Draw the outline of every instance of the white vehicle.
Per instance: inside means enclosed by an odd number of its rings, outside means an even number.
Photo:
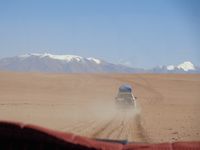
[[[119,88],[118,94],[116,98],[114,99],[116,99],[116,103],[119,107],[126,108],[132,108],[136,107],[136,97],[133,96],[132,91],[132,87],[130,85],[126,84],[122,85]]]

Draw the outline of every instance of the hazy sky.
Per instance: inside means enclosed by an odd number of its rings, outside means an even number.
[[[103,59],[111,62],[122,63],[138,67],[149,67],[167,64],[177,64],[190,59],[195,64],[200,65],[200,0],[0,0],[0,58],[9,56],[13,56],[28,53],[42,53],[46,52],[54,54],[72,54],[87,57],[91,56]]]

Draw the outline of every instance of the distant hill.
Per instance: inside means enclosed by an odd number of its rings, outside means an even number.
[[[70,55],[55,55],[44,53],[46,54],[27,54],[8,58],[4,58],[0,59],[0,70],[12,71],[29,72],[65,72],[74,73],[89,72],[93,73],[108,72],[114,72],[114,73],[118,72],[127,73],[141,72],[144,70],[142,69],[136,69],[128,67],[123,65],[110,63],[102,60],[90,57],[91,58],[85,58],[80,56]]]
[[[156,67],[150,70],[150,72],[155,73],[200,73],[200,68],[197,66],[196,66],[189,61],[186,61],[178,65],[174,65],[162,66]]]
[[[128,67],[124,65],[111,63],[106,61],[91,57],[89,58],[85,58],[80,56],[70,55],[54,55],[46,53],[44,54],[32,53],[34,54],[28,54],[12,57],[4,58],[0,59],[0,70],[2,71],[6,71],[29,72],[55,72],[78,73],[88,73],[86,72],[95,73],[200,73],[200,68],[196,66],[195,66],[189,61],[183,63],[177,66],[173,65],[157,67],[147,70],[140,68],[136,68]]]

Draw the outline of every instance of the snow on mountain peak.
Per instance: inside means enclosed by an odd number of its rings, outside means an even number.
[[[70,62],[71,61],[84,62],[86,60],[90,61],[97,64],[100,64],[101,62],[99,59],[93,58],[92,57],[88,58],[84,58],[80,56],[72,55],[54,55],[47,53],[42,54],[38,53],[32,53],[30,54],[26,54],[18,56],[19,57],[24,59],[28,58],[32,56],[35,56],[40,58],[49,57],[49,58],[58,60]]]
[[[56,55],[48,54],[45,56],[47,56],[53,59],[61,60],[68,61],[69,62],[74,60],[79,62],[84,59],[82,58],[84,57],[73,55]]]
[[[167,66],[167,70],[174,70],[175,68],[176,67],[172,65],[168,65],[170,66]]]
[[[166,66],[166,69],[170,71],[172,71],[176,69],[187,71],[192,70],[196,70],[194,65],[189,61],[186,61],[176,66],[172,65],[170,65]]]
[[[36,56],[42,58],[47,57],[58,60],[69,61],[67,62],[74,60],[78,61],[79,63],[82,59],[83,61],[83,57],[74,55],[54,55],[47,53],[42,54],[38,53],[32,53],[30,54],[20,55],[19,57],[23,58],[27,58],[32,56]]]
[[[90,57],[91,58],[87,58],[87,60],[95,62],[96,64],[100,64],[102,62],[98,59],[94,58]]]
[[[184,71],[195,70],[195,66],[189,61],[187,61],[183,62],[183,63],[178,65],[177,68],[179,69],[183,69]]]

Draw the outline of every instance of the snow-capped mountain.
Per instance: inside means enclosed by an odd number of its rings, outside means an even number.
[[[194,65],[193,63],[189,61],[186,61],[180,64],[176,65],[161,66],[157,67],[156,67],[152,69],[152,72],[161,73],[200,73],[200,71],[199,67]]]
[[[141,71],[139,69],[135,69],[121,65],[117,64],[110,63],[93,57],[85,58],[80,56],[72,55],[54,55],[46,53],[44,54],[33,53],[31,54],[27,54],[13,57],[0,59],[0,70],[14,71],[37,72],[71,72],[69,73],[78,72],[121,72],[125,73],[130,72],[137,72]]]
[[[91,57],[87,58],[79,56],[73,55],[54,55],[47,53],[42,54],[36,53],[31,53],[33,54],[28,54],[16,56],[14,57],[4,58],[0,59],[0,71],[10,71],[33,72],[54,72],[83,73],[87,72],[96,73],[102,72],[110,73],[108,72],[119,73],[200,73],[200,69],[199,67],[192,64],[192,62],[188,61],[182,63],[178,65],[172,65],[155,67],[155,68],[147,70],[138,68],[133,68],[125,66],[125,65],[110,63],[103,60]]]
[[[54,55],[47,53],[42,54],[36,53],[31,53],[33,54],[28,54],[17,56],[18,58],[25,59],[32,57],[45,58],[45,57],[48,58],[52,59],[57,60],[68,62],[81,62],[90,61],[97,64],[99,64],[102,62],[99,59],[93,58],[92,57],[88,58],[84,58],[80,56],[72,55]]]
[[[194,70],[196,70],[194,65],[189,61],[187,61],[177,66],[178,69],[181,69],[185,71]]]
[[[191,71],[195,71],[196,69],[193,63],[192,65],[192,62],[188,61],[187,61],[184,62],[176,66],[172,65],[165,66],[167,67],[165,68],[169,71],[176,71],[174,70],[179,71],[185,71],[186,72]]]

